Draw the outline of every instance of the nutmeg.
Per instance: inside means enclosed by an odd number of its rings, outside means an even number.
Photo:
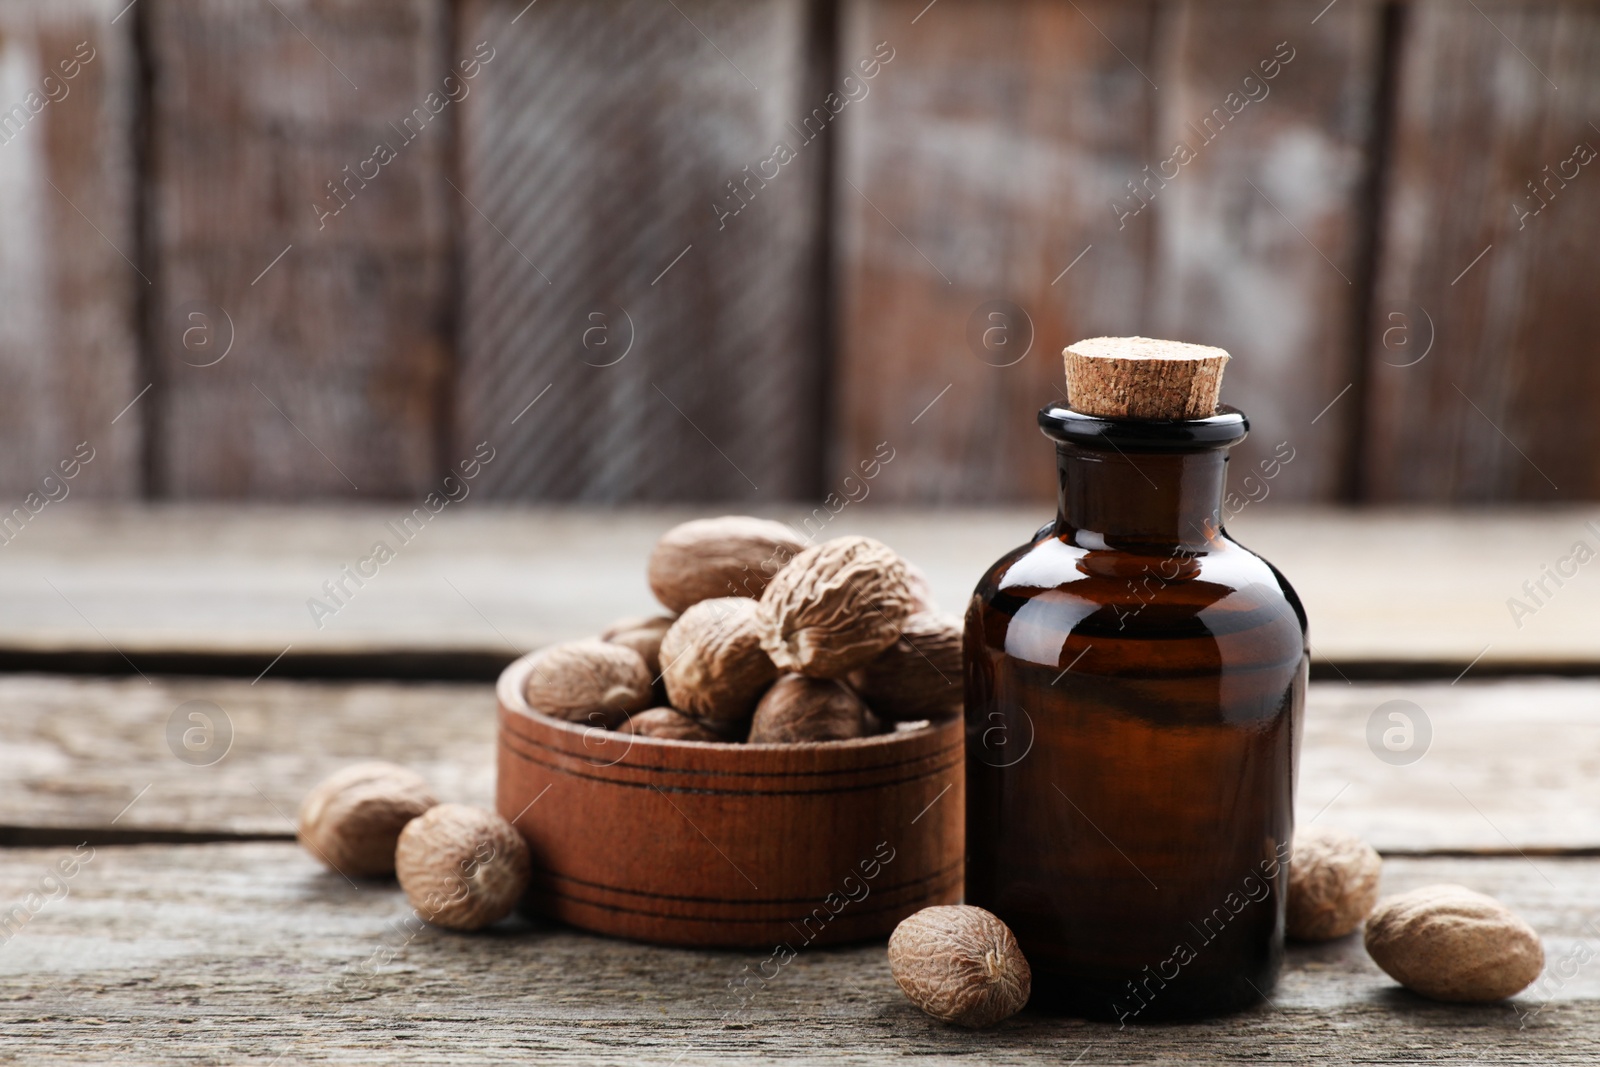
[[[404,825],[438,803],[428,783],[417,773],[396,764],[372,761],[347,766],[326,778],[307,795],[299,810],[298,837],[303,846],[328,867],[350,877],[372,877],[393,874],[396,842]]]
[[[653,680],[661,675],[659,649],[662,638],[675,620],[675,616],[650,616],[646,617],[631,617],[617,621],[600,634],[600,640],[632,649],[643,658]]]
[[[719,597],[700,601],[685,610],[663,637],[660,652],[663,664],[663,677],[672,707],[722,733],[740,732],[778,671],[762,648],[758,630],[756,602],[745,597]]]
[[[810,678],[797,674],[788,674],[779,679],[760,700],[753,716],[748,739],[750,743],[784,743],[847,740],[876,733],[879,725],[866,706],[848,686],[838,680]]]
[[[1386,973],[1411,990],[1437,1000],[1463,1002],[1490,1002],[1510,997],[1532,984],[1544,967],[1543,947],[1535,931],[1499,901],[1456,884],[1427,886],[1380,901],[1368,919],[1364,939],[1368,954]]]
[[[849,682],[876,715],[894,721],[937,720],[960,715],[963,707],[962,621],[942,612],[920,612],[909,617],[897,639],[864,666],[849,674]]]
[[[1031,993],[1031,969],[1008,926],[989,911],[969,905],[945,905],[922,909],[900,923],[891,936],[888,949],[891,972],[904,993],[920,1009],[938,1019],[972,1028],[990,1027],[1024,1008]]]
[[[628,715],[653,705],[652,677],[642,656],[630,648],[593,639],[555,645],[541,651],[532,659],[524,694],[531,708],[552,717],[609,728],[621,722]]]
[[[697,602],[715,597],[760,597],[769,582],[805,545],[790,527],[779,522],[746,516],[724,516],[686,522],[667,531],[653,549],[647,567],[648,582],[657,599],[670,610],[681,613]]]
[[[658,707],[634,714],[618,729],[634,735],[665,739],[711,742],[727,741],[731,738],[722,736],[700,722],[670,707]]]
[[[494,812],[459,804],[441,804],[406,825],[399,838],[394,857],[396,873],[409,901],[425,921],[450,929],[476,930],[510,914],[530,882],[531,860],[527,845],[512,824]]]
[[[1318,941],[1342,937],[1354,931],[1370,913],[1378,898],[1382,862],[1377,852],[1357,835],[1327,828],[1307,828],[1296,832],[1290,864],[1285,933],[1292,939]]]
[[[761,644],[777,667],[814,677],[839,678],[866,664],[898,638],[907,619],[917,607],[903,560],[885,545],[871,538],[852,536],[835,539],[802,551],[769,584],[760,601]]]

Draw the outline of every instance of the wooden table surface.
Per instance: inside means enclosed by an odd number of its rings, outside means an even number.
[[[288,509],[263,506],[142,508],[69,504],[46,512],[5,547],[0,564],[0,656],[15,664],[42,653],[99,657],[118,674],[169,654],[237,656],[251,678],[287,648],[280,670],[320,657],[448,652],[504,660],[539,644],[595,633],[616,616],[653,611],[643,561],[661,531],[707,510],[498,509],[469,501],[402,541],[393,530],[410,513],[404,505],[355,509]],[[1301,593],[1312,619],[1313,657],[1321,663],[1431,666],[1447,680],[1474,659],[1479,670],[1576,665],[1600,671],[1600,597],[1585,567],[1517,619],[1506,605],[1583,540],[1600,550],[1600,508],[1472,512],[1287,510],[1261,504],[1229,521],[1229,532],[1276,564]],[[1050,508],[916,511],[849,505],[823,525],[802,508],[761,511],[826,537],[859,532],[883,539],[926,571],[941,602],[959,611],[986,566],[1052,517]],[[396,557],[337,604],[322,589],[371,552],[378,540],[392,547]],[[336,611],[315,621],[307,603],[314,598]]]
[[[1228,1019],[1182,1026],[1114,1027],[1026,1012],[991,1033],[960,1032],[923,1017],[894,988],[881,944],[803,952],[743,1007],[733,991],[766,953],[659,949],[514,920],[473,936],[415,927],[394,883],[352,884],[322,869],[292,844],[294,810],[310,785],[340,764],[375,756],[417,766],[447,799],[486,804],[493,791],[493,695],[481,672],[542,641],[582,634],[649,605],[641,565],[650,541],[682,512],[463,512],[428,529],[318,631],[303,602],[384,534],[385,511],[62,508],[4,549],[0,570],[0,844],[0,1062],[334,1063],[535,1061],[548,1064],[878,1061],[1089,1064],[1209,1062],[1594,1063],[1600,1060],[1600,729],[1600,603],[1592,576],[1581,572],[1516,628],[1504,602],[1583,536],[1592,511],[1480,515],[1268,513],[1240,517],[1234,532],[1278,563],[1306,597],[1317,655],[1298,790],[1298,819],[1360,831],[1385,854],[1384,892],[1449,880],[1495,894],[1529,920],[1545,939],[1547,973],[1506,1005],[1437,1005],[1400,990],[1367,959],[1357,938],[1292,948],[1272,1003]],[[925,567],[944,603],[958,605],[990,559],[1031,532],[1040,515],[878,512],[862,507],[829,527],[878,534]],[[1366,745],[1367,719],[1389,700],[1410,700],[1432,728],[1427,754],[1407,766],[1381,762]],[[175,709],[197,699],[215,707],[226,754],[207,766],[180,762],[166,740]],[[421,662],[410,680],[309,675],[366,675]],[[70,880],[51,879],[54,864],[76,853],[85,862]]]

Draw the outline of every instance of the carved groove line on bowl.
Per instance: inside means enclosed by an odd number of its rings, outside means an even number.
[[[770,789],[693,787],[661,784],[654,781],[630,781],[619,777],[585,773],[580,770],[539,759],[536,753],[525,751],[512,741],[513,735],[502,735],[502,750],[523,761],[563,775],[623,787],[683,794],[721,796],[780,796],[841,794],[886,788],[926,780],[933,781],[937,775],[951,773],[962,765],[962,759],[958,758],[901,778],[883,780],[879,779],[830,788],[802,789]],[[755,776],[770,778],[799,777],[781,772],[769,772]],[[661,768],[658,773],[673,774],[709,773]],[[549,746],[540,745],[536,747],[562,755],[571,755]],[[928,757],[945,754],[941,751]],[[860,774],[858,769],[847,773]]]
[[[569,882],[625,897],[640,897],[691,904],[708,904],[724,910],[729,908],[748,909],[767,907],[816,906],[823,902],[815,897],[791,898],[753,898],[736,899],[672,895],[610,886],[540,869],[535,874],[548,880]],[[912,895],[918,899],[930,889],[939,890],[958,881],[963,863],[958,862],[918,878],[875,889],[874,896]],[[568,893],[546,884],[537,886],[532,895],[583,905],[636,914],[675,918],[694,918],[677,912],[665,912],[626,907]],[[768,922],[782,921],[781,917],[745,917],[737,918],[717,916],[704,921]],[[872,915],[904,906],[908,901],[894,900],[876,909],[855,910],[854,915]]]

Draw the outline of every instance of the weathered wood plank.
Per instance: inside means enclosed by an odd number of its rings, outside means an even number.
[[[321,683],[180,678],[79,679],[50,676],[0,675],[0,826],[68,831],[288,834],[301,798],[332,769],[365,758],[384,758],[417,767],[448,799],[487,804],[494,786],[494,699],[490,686],[465,684]],[[1351,829],[1390,851],[1600,848],[1600,681],[1530,680],[1475,683],[1469,679],[1453,686],[1312,683],[1297,798],[1300,819]],[[1414,722],[1416,762],[1387,763],[1367,739],[1368,720],[1394,699]],[[211,719],[212,735],[191,734],[194,751],[183,750],[183,732],[209,724],[189,717],[195,711]],[[1379,735],[1395,725],[1384,710]]]
[[[158,435],[154,459],[157,496],[270,497],[420,496],[437,483],[448,347],[450,192],[444,176],[461,79],[445,80],[460,56],[446,53],[447,5],[436,0],[286,0],[268,5],[153,0],[143,6],[152,63],[150,226],[156,289],[148,344],[156,359],[157,382],[146,402]]]
[[[1328,407],[1356,380],[1363,355],[1359,324],[1364,308],[1367,215],[1382,52],[1382,6],[1358,1],[1324,10],[1314,26],[1303,6],[1271,1],[1223,5],[1196,0],[1165,11],[1160,33],[1163,45],[1152,75],[1160,84],[1160,113],[1149,169],[1132,176],[1141,188],[1120,198],[1128,211],[1151,214],[1154,249],[1145,333],[1225,347],[1234,357],[1226,372],[1224,399],[1251,416],[1251,437],[1231,455],[1236,492],[1249,473],[1260,483],[1263,459],[1293,455],[1270,491],[1286,500],[1332,500],[1353,490],[1351,437],[1361,430],[1359,397]]]
[[[0,676],[0,700],[7,709],[0,756],[5,782],[0,791],[0,823],[8,827],[292,835],[299,804],[311,787],[334,768],[365,759],[386,759],[414,767],[434,784],[442,799],[489,806],[494,794],[495,707],[492,687],[484,685],[315,684],[213,679],[85,680],[46,676]]]
[[[912,1008],[892,982],[881,943],[841,949],[804,949],[770,981],[750,980],[767,954],[658,949],[512,921],[472,937],[408,924],[412,914],[393,884],[351,885],[285,843],[95,849],[54,900],[43,900],[0,951],[0,1054],[43,1063],[130,1058],[159,1064],[196,1061],[489,1063],[531,1057],[548,1064],[778,1062],[786,1064],[936,1062],[976,1056],[986,1063],[1164,1064],[1258,1059],[1281,1062],[1590,1064],[1600,1052],[1600,971],[1592,962],[1600,937],[1592,920],[1600,906],[1600,862],[1592,860],[1389,860],[1384,871],[1385,892],[1449,880],[1495,894],[1529,920],[1545,941],[1549,966],[1544,982],[1508,1004],[1471,1007],[1430,1003],[1400,990],[1369,961],[1356,938],[1291,951],[1271,1005],[1201,1025],[1118,1028],[1026,1012],[991,1032],[963,1031],[932,1021]],[[9,850],[0,877],[0,901],[24,903],[71,849]]]
[[[1279,566],[1301,592],[1310,615],[1314,661],[1419,662],[1494,665],[1593,664],[1600,660],[1600,598],[1594,594],[1596,576],[1581,571],[1561,588],[1544,577],[1545,569],[1571,556],[1575,542],[1585,540],[1592,550],[1600,550],[1600,516],[1593,508],[1461,513],[1410,510],[1276,510],[1269,504],[1251,505],[1228,527],[1241,541]],[[1513,598],[1531,607],[1524,585],[1546,582],[1532,613],[1513,607]]]
[[[1600,77],[1600,10],[1588,4],[1464,5],[1428,0],[1411,5],[1403,39],[1372,333],[1408,345],[1373,345],[1365,475],[1367,496],[1379,500],[1583,499],[1600,493],[1600,468],[1592,460],[1600,444],[1600,367],[1594,342],[1600,319],[1592,282],[1600,263],[1590,224],[1600,208],[1600,176],[1590,161],[1600,158]]]
[[[17,538],[0,559],[0,654],[60,650],[108,655],[125,671],[118,648],[139,665],[141,653],[241,653],[263,668],[292,644],[284,663],[313,654],[458,652],[506,658],[549,642],[594,634],[615,618],[655,610],[644,576],[645,557],[661,531],[706,510],[485,509],[469,494],[404,543],[392,531],[409,513],[404,507],[289,511],[278,508],[52,506],[35,520],[42,535]],[[1468,523],[1447,512],[1298,510],[1268,500],[1248,506],[1229,530],[1287,573],[1308,606],[1314,662],[1454,665],[1451,676],[1480,656],[1477,667],[1600,664],[1600,604],[1586,571],[1566,582],[1533,612],[1514,618],[1506,603],[1583,538],[1600,548],[1600,536],[1585,528],[1600,515],[1592,510],[1478,513]],[[848,507],[827,521],[797,509],[758,509],[821,538],[856,532],[881,538],[924,568],[941,603],[959,610],[992,560],[1024,541],[1052,513],[1049,507],[971,511],[882,509],[872,503],[902,473],[903,449],[870,484],[868,504]],[[337,613],[314,620],[306,602],[314,597],[335,608],[322,587],[369,553],[380,539],[397,554],[360,588],[348,581]]]
[[[125,410],[146,383],[139,365],[134,306],[148,283],[138,264],[133,128],[137,78],[131,18],[112,21],[124,5],[111,0],[65,0],[47,5],[20,0],[0,2],[0,202],[5,205],[4,239],[0,243],[0,488],[5,540],[21,536],[32,520],[14,519],[12,508],[26,508],[22,515],[44,515],[45,503],[72,495],[125,498],[141,494],[143,409]],[[70,463],[75,476],[64,480],[62,462]]]
[[[1054,486],[1049,450],[1036,436],[1034,412],[1061,395],[1060,348],[1074,339],[1101,333],[1142,333],[1224,345],[1238,357],[1225,379],[1224,398],[1251,413],[1256,431],[1236,457],[1246,473],[1286,442],[1296,461],[1272,489],[1284,499],[1333,499],[1349,488],[1349,441],[1360,416],[1357,402],[1325,419],[1318,416],[1354,379],[1359,365],[1366,197],[1382,44],[1379,6],[1346,4],[1311,25],[1304,11],[1277,3],[1181,6],[940,3],[860,1],[846,6],[845,58],[886,37],[898,50],[872,100],[845,115],[838,249],[842,319],[835,470],[843,472],[878,440],[904,441],[909,462],[890,494],[900,500],[1049,498]],[[1004,300],[1027,316],[1004,349],[990,302]]]
[[[829,91],[816,76],[825,46],[811,24],[814,6],[802,0],[704,0],[526,4],[520,0],[475,0],[461,7],[459,40],[490,40],[500,54],[462,110],[462,334],[454,421],[457,452],[491,439],[502,456],[484,477],[484,492],[497,498],[602,500],[785,499],[814,495],[819,481],[823,332],[821,269],[825,143],[806,144],[794,132]],[[780,141],[795,156],[775,158]]]
[[[1147,262],[1148,218],[1134,219],[1120,232],[1110,206],[1146,160],[1155,91],[1147,78],[1155,16],[1152,4],[1026,0],[998,5],[970,0],[852,0],[842,6],[841,63],[854,65],[884,40],[894,53],[863,102],[844,111],[837,197],[836,294],[842,323],[834,394],[838,429],[832,457],[834,477],[843,478],[884,439],[899,451],[897,479],[882,491],[895,501],[972,501],[1051,496],[1055,473],[1033,419],[1062,382],[1061,347],[1082,336],[1137,333]],[[1007,300],[1027,317],[992,305]]]
[[[1600,720],[1600,681],[1526,679],[1471,682],[1470,677],[1456,684],[1348,685],[1338,681],[1313,684],[1307,710],[1297,801],[1298,818],[1359,832],[1381,850],[1514,850],[1600,847],[1600,745],[1586,740]],[[1369,739],[1369,721],[1376,716],[1375,741]],[[1391,730],[1394,749],[1385,748],[1383,737]]]

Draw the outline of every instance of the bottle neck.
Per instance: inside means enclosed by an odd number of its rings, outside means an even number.
[[[1174,452],[1120,452],[1057,442],[1058,510],[1056,534],[1088,549],[1106,548],[1169,552],[1204,552],[1216,547],[1221,537],[1221,507],[1226,475],[1227,448]]]

